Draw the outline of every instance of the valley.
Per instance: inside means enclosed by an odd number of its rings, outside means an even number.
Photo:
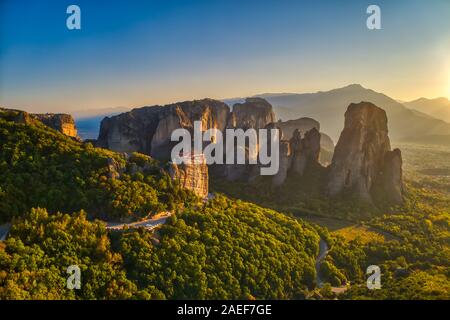
[[[293,131],[291,140],[281,141],[295,152],[285,154],[285,175],[276,177],[262,176],[251,179],[255,169],[250,166],[222,168],[192,165],[178,166],[165,162],[167,124],[182,119],[182,124],[189,128],[189,122],[211,113],[211,105],[225,110],[220,102],[203,99],[201,108],[194,102],[185,104],[182,110],[176,106],[136,112],[150,112],[150,131],[154,136],[150,145],[138,144],[130,136],[138,133],[114,119],[107,120],[103,127],[102,140],[122,149],[118,152],[98,147],[95,140],[84,141],[66,136],[59,127],[53,128],[16,110],[4,110],[0,115],[1,159],[0,218],[8,234],[0,244],[0,299],[111,299],[447,299],[450,292],[448,285],[450,259],[449,236],[450,206],[448,168],[450,151],[447,147],[393,142],[392,147],[401,150],[400,168],[390,165],[391,149],[382,112],[370,104],[354,104],[355,113],[347,112],[345,126],[351,137],[368,134],[377,137],[364,143],[370,148],[355,148],[351,138],[339,138],[336,147],[345,157],[336,152],[329,167],[319,161],[321,130],[311,119],[297,122],[305,132]],[[334,196],[327,196],[330,169],[340,161],[351,170],[360,165],[349,154],[358,159],[361,153],[366,160],[361,164],[365,168],[386,168],[390,178],[374,169],[372,182],[386,192],[396,177],[402,179],[401,202],[396,202],[392,192],[380,193],[374,189],[360,189],[359,184],[365,177],[358,177],[352,185],[347,177],[342,191]],[[250,111],[258,99],[242,104],[241,116],[234,115],[234,123],[249,127],[265,126],[270,110],[256,115]],[[64,285],[66,264],[80,264],[87,287],[78,292],[67,291]],[[370,291],[365,286],[367,266],[374,264],[382,269],[382,290]],[[164,120],[153,110],[160,110],[172,120]],[[136,130],[144,119],[132,117]],[[225,127],[225,122],[215,121],[213,115],[211,125]],[[31,259],[35,262],[22,269],[23,262]],[[355,126],[351,123],[367,123],[368,128]],[[135,152],[148,150],[151,156]],[[151,157],[155,149],[160,160]],[[289,122],[289,130],[297,124]]]
[[[0,0],[0,302],[22,300],[40,301],[35,306],[47,308],[41,300],[70,301],[80,313],[82,304],[95,305],[124,318],[139,307],[121,305],[136,299],[150,317],[162,311],[164,318],[238,317],[283,318],[303,315],[309,306],[316,316],[324,310],[338,315],[366,315],[352,309],[360,300],[383,300],[388,305],[397,300],[450,300],[450,0],[418,1],[381,1],[375,5],[357,1],[207,1],[105,1],[93,0],[70,4],[52,0],[28,1]],[[378,301],[368,312],[388,314]],[[11,303],[13,313],[29,310]],[[409,302],[404,310],[415,313],[414,305]],[[334,299],[332,308],[321,307]]]

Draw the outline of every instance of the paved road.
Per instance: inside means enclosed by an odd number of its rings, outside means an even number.
[[[7,223],[9,224],[6,224],[0,225],[0,241],[4,241],[9,232],[11,228],[11,224]]]
[[[170,212],[166,212],[162,214],[159,214],[155,217],[141,221],[137,222],[129,223],[112,223],[114,222],[107,223],[107,229],[114,230],[120,230],[124,228],[126,226],[129,228],[141,228],[141,227],[146,229],[151,230],[157,227],[166,223],[167,218],[171,216],[173,214]]]
[[[170,212],[166,212],[159,214],[155,217],[141,221],[127,224],[122,223],[118,223],[108,222],[106,228],[112,230],[121,230],[126,226],[129,228],[138,228],[142,227],[148,230],[152,230],[157,227],[166,223],[167,218],[168,218],[173,214]],[[11,228],[11,223],[0,225],[0,241],[4,241],[6,238]]]

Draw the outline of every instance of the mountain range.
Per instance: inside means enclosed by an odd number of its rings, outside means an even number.
[[[330,135],[336,142],[343,127],[343,116],[347,107],[351,103],[357,103],[363,101],[369,101],[386,110],[389,121],[388,125],[389,133],[393,142],[409,142],[444,145],[450,145],[450,101],[445,98],[430,99],[422,98],[409,102],[399,101],[384,94],[364,87],[358,84],[353,84],[348,86],[327,91],[321,91],[314,93],[270,93],[260,94],[254,96],[263,98],[273,105],[276,118],[285,121],[308,117],[312,118],[320,123],[323,131]],[[98,110],[86,110],[74,113],[80,136],[84,139],[97,138],[101,120],[106,116],[111,116],[130,110],[126,108],[110,108]],[[222,100],[230,106],[245,100],[245,98],[234,98]]]
[[[353,84],[345,87],[326,91],[321,91],[314,93],[272,93],[257,95],[255,96],[263,98],[273,105],[276,116],[284,121],[305,117],[310,117],[320,122],[322,130],[336,140],[343,128],[343,116],[347,107],[351,103],[357,103],[363,101],[368,101],[382,108],[386,111],[389,121],[388,125],[390,135],[393,141],[423,142],[440,144],[450,142],[450,123],[445,121],[446,117],[439,116],[439,112],[450,111],[450,106],[447,111],[443,98],[433,100],[421,99],[411,102],[402,103],[386,95],[364,87],[358,84]],[[223,100],[230,105],[243,100],[238,98]]]
[[[450,123],[450,100],[444,97],[432,99],[422,98],[412,101],[403,103],[406,107],[426,114],[435,118],[443,120]]]

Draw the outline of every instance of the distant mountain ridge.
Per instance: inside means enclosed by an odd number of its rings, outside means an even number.
[[[83,110],[72,112],[72,114],[75,119],[78,130],[79,135],[83,140],[88,139],[96,139],[98,136],[100,128],[100,123],[103,119],[103,118],[116,115],[130,111],[132,109],[125,107],[114,107],[112,108],[107,108],[95,109]]]
[[[321,91],[314,93],[284,94],[271,94],[255,95],[264,98],[273,105],[276,116],[284,121],[295,119],[302,117],[310,117],[320,122],[324,131],[330,134],[332,138],[336,140],[343,128],[343,115],[347,107],[351,103],[357,103],[363,101],[369,101],[386,110],[389,121],[388,125],[391,138],[395,141],[402,141],[406,140],[412,142],[422,140],[427,137],[434,141],[433,137],[437,137],[436,144],[450,136],[450,124],[420,111],[410,109],[405,105],[386,95],[364,87],[358,84],[353,84],[348,86],[327,91]],[[239,101],[239,99],[223,100],[228,104]]]
[[[71,112],[72,116],[77,120],[82,119],[98,117],[102,117],[114,115],[126,112],[131,110],[131,108],[125,107],[113,107],[111,108],[89,109],[83,110],[79,110]]]
[[[443,120],[450,123],[450,100],[444,97],[432,99],[422,98],[412,101],[402,103],[407,107],[413,109],[426,114],[433,117]]]
[[[357,103],[363,101],[369,101],[383,108],[387,113],[389,121],[388,126],[392,141],[402,141],[422,143],[447,144],[450,139],[450,101],[445,98],[430,99],[422,98],[408,102],[399,101],[386,95],[364,87],[358,84],[353,84],[348,86],[327,91],[319,91],[315,93],[266,93],[253,96],[263,98],[272,104],[277,119],[285,121],[308,117],[312,118],[320,122],[323,129],[336,141],[343,128],[343,115],[349,103]],[[106,116],[112,116],[132,110],[125,107],[117,107],[73,112],[80,135],[83,139],[92,139],[97,138],[99,132],[101,120]],[[230,107],[237,103],[243,102],[245,98],[222,99]]]

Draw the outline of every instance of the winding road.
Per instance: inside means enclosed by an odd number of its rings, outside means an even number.
[[[125,227],[132,228],[144,228],[148,230],[153,230],[153,229],[166,223],[166,221],[172,214],[172,212],[165,212],[157,215],[149,219],[148,219],[141,221],[130,223],[120,223],[108,222],[106,228],[110,230],[121,230]]]

